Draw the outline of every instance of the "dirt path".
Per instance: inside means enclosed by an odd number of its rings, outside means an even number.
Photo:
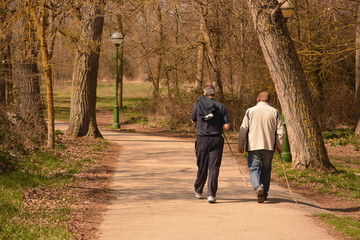
[[[115,196],[115,200],[111,201],[103,217],[99,233],[101,240],[136,240],[187,239],[191,240],[202,239],[244,239],[248,240],[255,239],[291,239],[326,240],[335,239],[319,226],[308,216],[316,212],[325,212],[320,207],[299,195],[295,195],[300,204],[295,204],[287,190],[276,185],[272,184],[268,202],[259,205],[256,201],[254,193],[250,186],[245,185],[231,156],[225,155],[220,174],[218,195],[216,204],[208,204],[206,199],[197,200],[193,194],[193,183],[196,171],[193,141],[186,138],[174,138],[135,133],[102,130],[102,134],[105,138],[121,145],[122,150],[119,156],[111,188]],[[249,182],[248,174],[245,179]],[[246,172],[246,168],[241,171]]]

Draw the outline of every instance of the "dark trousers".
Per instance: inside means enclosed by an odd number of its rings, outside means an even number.
[[[208,177],[208,196],[216,197],[216,194],[218,186],[218,179],[222,158],[224,143],[224,138],[220,136],[217,137],[198,137],[195,143],[195,147],[197,160],[197,165],[198,169],[197,176],[196,180],[194,184],[194,190],[198,193],[203,193],[203,189]]]

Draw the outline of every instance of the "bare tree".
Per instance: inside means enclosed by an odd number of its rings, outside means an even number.
[[[5,58],[6,49],[5,51],[6,45],[6,39],[5,41],[6,36],[0,36],[0,106],[5,106],[6,104],[6,85],[5,66]],[[0,6],[0,29],[4,29],[3,23],[5,22],[6,10],[4,6]]]
[[[200,18],[200,26],[202,26],[200,29],[204,40],[207,57],[209,61],[211,68],[213,71],[215,75],[215,81],[218,87],[217,94],[220,99],[222,99],[224,94],[223,91],[220,68],[219,64],[220,58],[219,53],[220,49],[219,48],[220,40],[215,29],[213,29],[215,32],[215,43],[216,44],[212,43],[211,37],[209,32],[209,28],[206,20],[209,12],[209,6],[210,2],[204,1],[199,1],[199,2],[201,6],[201,12],[202,16]],[[215,5],[215,13],[218,13],[218,9]]]
[[[281,4],[276,0],[247,0],[255,28],[258,35],[260,44],[277,92],[287,124],[293,159],[293,166],[298,169],[302,169],[314,167],[320,170],[335,172],[336,170],[329,160],[321,134],[320,129],[312,103],[309,89],[306,82],[306,78],[299,59],[287,28],[286,23],[280,9]]]
[[[355,126],[355,133],[360,136],[360,4],[358,7],[358,12],[356,28],[356,76],[355,95],[355,107],[356,111]]]
[[[79,38],[77,42],[77,50],[75,58],[74,69],[72,79],[71,108],[69,126],[67,130],[68,135],[80,137],[81,136],[85,136],[102,137],[97,125],[96,118],[96,94],[100,47],[101,37],[104,21],[104,10],[105,0],[96,0],[94,1],[78,2],[78,5],[76,9],[80,23]]]
[[[197,54],[196,73],[196,88],[197,90],[201,90],[203,88],[204,62],[204,56],[205,46],[203,33],[204,31],[204,19],[203,14],[201,14],[200,19],[200,24],[199,31],[200,33],[198,39]]]
[[[155,98],[159,96],[160,92],[160,81],[161,73],[163,58],[164,52],[163,54],[164,44],[163,21],[161,5],[160,1],[156,0],[155,6],[155,10],[157,17],[157,21],[158,27],[157,25],[158,40],[157,38],[158,43],[157,45],[156,52],[157,56],[156,57],[156,61],[153,73],[153,86],[154,88],[153,95]]]

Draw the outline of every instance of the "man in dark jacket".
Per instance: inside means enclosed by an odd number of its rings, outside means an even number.
[[[195,197],[201,200],[203,191],[207,179],[208,177],[208,195],[207,199],[209,203],[216,203],[216,194],[218,186],[218,179],[222,158],[224,143],[224,139],[222,136],[223,131],[228,130],[230,127],[227,111],[224,105],[218,102],[214,99],[215,95],[215,87],[211,86],[206,86],[204,89],[204,96],[200,97],[194,106],[194,109],[191,115],[191,119],[193,123],[196,123],[196,129],[197,139],[195,143],[195,147],[197,160],[197,168],[198,166],[197,177],[194,186]]]

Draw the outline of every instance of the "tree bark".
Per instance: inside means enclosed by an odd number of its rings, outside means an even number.
[[[356,75],[355,94],[355,107],[356,111],[355,126],[355,134],[360,135],[360,4],[358,7],[357,17],[356,34]]]
[[[102,137],[97,125],[96,118],[96,95],[97,81],[99,62],[100,44],[104,21],[104,9],[105,1],[99,0],[95,0],[81,5],[81,15],[79,39],[77,43],[77,52],[75,57],[74,70],[72,78],[72,82],[71,105],[69,126],[66,133],[71,136],[79,137],[83,136]]]
[[[312,103],[309,89],[306,82],[306,78],[294,45],[292,41],[283,16],[280,11],[277,0],[247,0],[254,24],[265,59],[271,74],[282,109],[285,115],[291,148],[291,152],[293,159],[293,167],[297,169],[304,169],[312,167],[320,170],[334,172],[336,171],[335,167],[330,163],[322,137],[318,121]]]

